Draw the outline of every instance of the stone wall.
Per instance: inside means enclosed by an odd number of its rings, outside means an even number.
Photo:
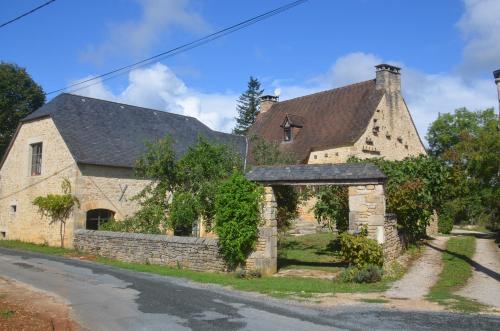
[[[184,237],[160,235],[140,234],[85,230],[81,229],[74,232],[74,247],[81,251],[127,262],[142,263],[147,263],[175,267],[179,266],[185,268],[200,271],[204,271],[221,272],[226,270],[226,266],[222,257],[220,256],[216,239],[208,238]]]
[[[380,243],[384,242],[385,207],[385,201],[384,188],[382,184],[375,185],[369,185],[349,186],[349,230],[354,232],[359,230],[361,227],[366,226],[368,230],[368,236]]]
[[[263,201],[261,214],[262,216],[262,223],[259,229],[259,236],[255,251],[248,257],[246,264],[246,269],[251,270],[258,270],[263,274],[273,274],[277,272],[277,234],[276,209],[277,205],[275,196],[272,187],[265,187],[264,201]]]
[[[18,240],[56,246],[60,245],[59,224],[49,225],[50,220],[40,215],[37,208],[32,202],[36,197],[51,194],[62,194],[61,183],[64,178],[69,179],[74,191],[78,168],[66,145],[51,118],[44,118],[36,121],[25,123],[20,127],[15,140],[0,171],[0,232],[5,233],[5,239]],[[31,144],[42,143],[42,158],[41,175],[31,175]],[[73,218],[67,220],[65,244],[71,246],[73,234]]]
[[[350,157],[355,156],[363,159],[373,157],[383,157],[389,160],[400,160],[410,156],[415,156],[426,153],[425,149],[420,139],[417,131],[414,125],[408,107],[400,94],[395,97],[396,105],[391,106],[390,98],[385,95],[382,99],[370,121],[366,130],[360,138],[352,145],[323,150],[312,151],[307,162],[311,164],[340,163],[346,162]]]
[[[138,203],[131,199],[140,192],[151,181],[137,179],[135,178],[133,169],[90,165],[79,165],[79,173],[76,182],[76,194],[79,199],[81,204],[81,208],[75,215],[75,228],[85,228],[86,216],[87,211],[94,209],[108,209],[115,213],[115,219],[120,220],[132,215],[138,210]]]
[[[397,220],[395,214],[387,214],[384,225],[384,234],[385,240],[383,244],[384,260],[385,263],[393,261],[399,257],[403,251],[404,245],[402,238],[399,233],[397,227]]]

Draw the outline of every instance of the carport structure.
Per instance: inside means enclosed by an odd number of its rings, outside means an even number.
[[[260,270],[263,274],[272,274],[277,272],[277,205],[273,187],[283,185],[306,186],[322,186],[327,185],[348,186],[349,204],[349,231],[355,231],[365,225],[368,229],[368,236],[383,245],[385,241],[385,233],[384,228],[386,217],[384,186],[387,176],[374,165],[367,163],[350,163],[346,164],[300,165],[255,167],[245,175],[250,180],[265,185],[265,196],[262,211],[263,223],[259,230],[259,239],[256,250],[247,261],[247,268]]]

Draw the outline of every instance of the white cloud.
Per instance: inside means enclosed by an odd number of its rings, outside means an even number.
[[[208,23],[205,22],[201,16],[189,9],[189,0],[136,0],[142,9],[142,14],[139,20],[110,25],[106,39],[100,45],[89,45],[86,50],[81,54],[81,58],[86,61],[98,64],[102,63],[106,58],[122,54],[128,54],[135,57],[144,56],[160,38],[170,31],[173,27],[180,27],[185,30],[197,33],[210,29]]]
[[[499,17],[500,9],[500,0],[464,0],[465,10],[463,15],[458,23],[458,27],[462,30],[466,43],[463,53],[464,59],[463,58],[462,70],[468,74],[473,74],[484,70],[491,72],[500,67],[500,21]]]
[[[185,83],[168,67],[160,63],[148,67],[132,70],[128,77],[128,86],[123,90],[115,94],[101,81],[94,82],[90,85],[76,92],[81,95],[157,109],[189,116],[195,117],[213,129],[228,132],[234,127],[234,120],[237,96],[230,93],[204,93],[187,87]]]
[[[415,123],[422,138],[424,138],[430,123],[436,119],[439,113],[452,112],[459,107],[466,107],[472,110],[483,109],[489,107],[498,107],[496,99],[496,89],[492,79],[473,79],[465,81],[460,75],[452,74],[435,74],[425,73],[393,61],[385,61],[373,54],[357,52],[348,54],[338,59],[325,74],[319,76],[304,84],[280,84],[279,80],[274,81],[272,87],[281,88],[283,100],[349,84],[375,78],[375,65],[385,62],[391,63],[402,67],[402,90]]]

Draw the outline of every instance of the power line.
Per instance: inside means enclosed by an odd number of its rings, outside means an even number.
[[[56,1],[57,0],[51,0],[47,2],[27,12],[4,23],[0,25],[0,28],[2,28],[7,25],[12,23],[28,15],[33,13],[38,10]]]
[[[74,92],[94,85],[118,76],[131,70],[148,64],[154,60],[159,60],[174,56],[178,54],[203,45],[211,41],[215,40],[266,19],[281,13],[301,4],[309,0],[298,0],[256,16],[203,37],[182,45],[134,63],[110,71],[67,86],[47,93],[46,95],[57,93],[63,91],[106,77],[105,79],[72,90],[69,92]]]

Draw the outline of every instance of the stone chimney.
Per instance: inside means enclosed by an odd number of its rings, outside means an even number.
[[[271,108],[273,104],[277,103],[279,98],[278,96],[266,95],[265,95],[260,98],[260,112],[261,114],[266,112]]]
[[[499,101],[499,111],[500,109],[500,69],[493,71],[493,75],[495,79],[495,83],[497,88],[498,97]]]
[[[385,89],[388,93],[395,92],[401,92],[401,79],[400,72],[401,68],[394,66],[386,64],[380,64],[375,66],[376,70],[376,89]]]

